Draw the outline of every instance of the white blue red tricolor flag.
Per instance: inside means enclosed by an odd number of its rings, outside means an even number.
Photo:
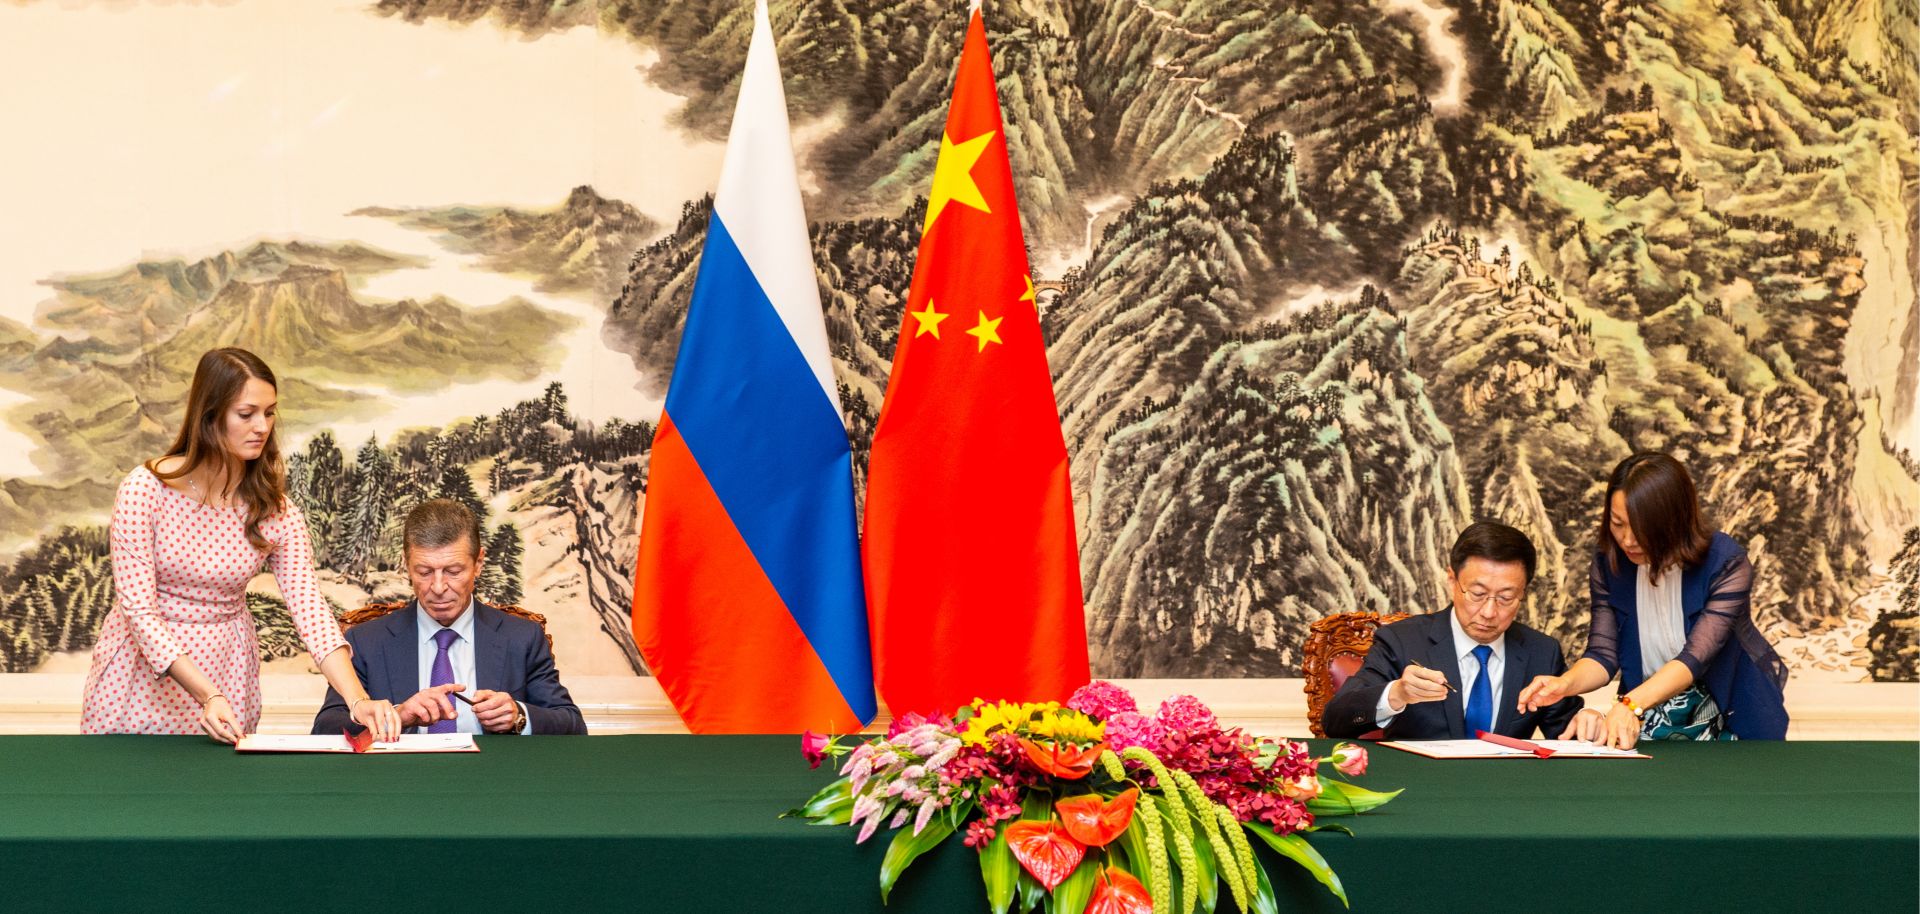
[[[754,29],[699,271],[653,449],[636,572],[632,627],[641,654],[690,729],[696,733],[853,732],[876,716],[848,437],[836,390],[772,34],[764,1],[756,4]]]

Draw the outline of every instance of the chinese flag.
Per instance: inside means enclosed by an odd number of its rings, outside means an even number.
[[[871,451],[863,546],[876,687],[893,714],[949,712],[973,699],[1038,701],[1063,700],[1090,678],[1066,450],[1047,365],[982,18],[977,8],[971,15],[929,199],[904,321]]]

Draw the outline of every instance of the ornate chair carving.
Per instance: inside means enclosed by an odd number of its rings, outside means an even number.
[[[1321,721],[1325,706],[1346,680],[1361,668],[1377,627],[1407,618],[1407,613],[1378,614],[1369,612],[1354,611],[1333,614],[1314,622],[1302,649],[1305,690],[1308,702],[1308,722],[1314,737],[1326,737]]]
[[[343,613],[340,619],[341,628],[345,629],[383,617],[408,605],[411,601],[370,604],[364,607]],[[546,638],[550,653],[553,649],[553,641],[545,616],[514,605],[501,605],[487,604],[501,611],[533,622],[539,625]]]

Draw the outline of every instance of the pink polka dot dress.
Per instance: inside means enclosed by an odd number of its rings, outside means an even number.
[[[130,473],[118,489],[111,524],[111,557],[116,600],[99,633],[85,687],[82,728],[85,733],[198,734],[201,706],[165,672],[183,654],[189,655],[226,697],[248,733],[256,730],[262,713],[256,628],[245,602],[245,587],[261,568],[264,556],[245,539],[245,507],[214,508],[169,487],[143,465]],[[299,637],[317,660],[346,645],[336,620],[318,590],[307,525],[299,508],[290,504],[261,524],[261,533],[273,546],[264,558],[285,598]]]

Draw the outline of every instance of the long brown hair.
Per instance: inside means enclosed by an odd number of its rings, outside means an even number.
[[[1696,565],[1706,556],[1713,533],[1703,517],[1694,483],[1681,462],[1662,452],[1639,452],[1621,461],[1611,474],[1602,505],[1598,541],[1612,571],[1617,573],[1622,550],[1612,535],[1609,521],[1615,492],[1625,492],[1628,525],[1642,550],[1647,554],[1649,571],[1654,579],[1672,568]]]
[[[146,467],[163,481],[184,477],[206,462],[226,468],[238,458],[226,447],[225,416],[250,379],[262,380],[277,390],[277,380],[272,370],[257,356],[240,348],[222,348],[205,352],[197,365],[189,391],[186,411],[174,442],[161,458],[149,462]],[[245,535],[249,542],[264,554],[272,546],[260,531],[261,523],[281,510],[285,500],[285,467],[277,446],[277,427],[267,435],[260,457],[245,461],[242,476],[234,490],[246,506]],[[157,468],[161,460],[176,456],[184,458],[179,466],[167,473]]]

